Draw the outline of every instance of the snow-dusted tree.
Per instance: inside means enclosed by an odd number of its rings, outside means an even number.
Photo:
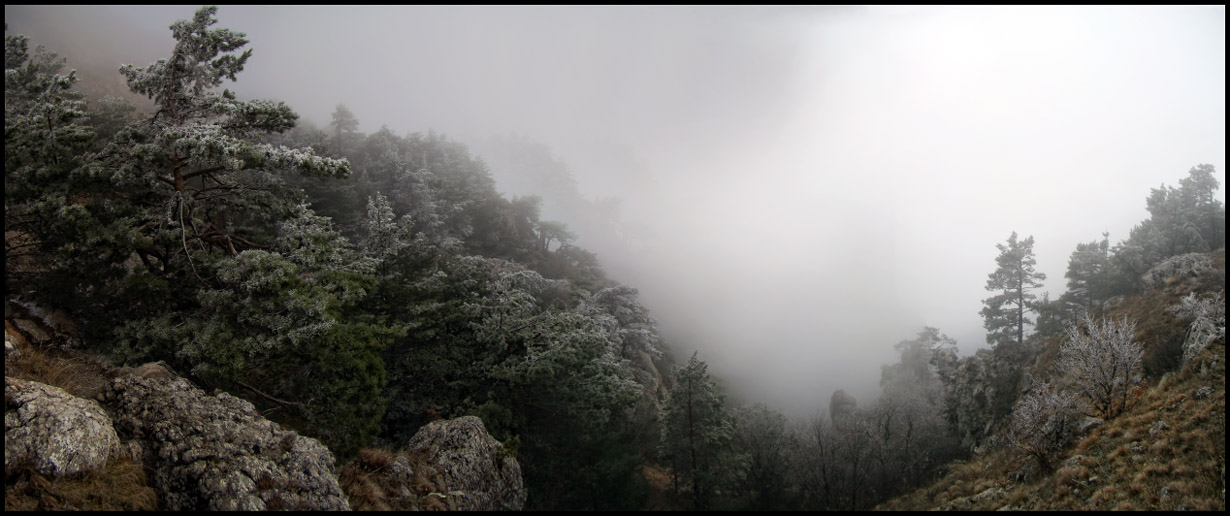
[[[267,248],[259,223],[275,221],[291,213],[297,201],[287,192],[279,190],[282,182],[276,174],[290,170],[306,175],[345,177],[350,172],[347,161],[316,156],[311,149],[293,149],[256,142],[258,137],[292,128],[298,117],[285,103],[266,100],[241,101],[230,90],[216,91],[225,79],[234,81],[253,51],[233,54],[248,43],[243,34],[226,29],[213,29],[217,8],[209,5],[198,10],[191,20],[179,20],[170,27],[177,42],[170,57],[143,67],[124,65],[120,69],[132,91],[152,98],[157,109],[151,116],[120,131],[102,155],[105,165],[98,170],[120,186],[134,189],[134,204],[148,207],[134,225],[138,228],[137,251],[147,265],[155,258],[161,266],[149,265],[152,272],[164,274],[180,267],[179,259],[184,256],[194,270],[193,256],[210,248],[234,255],[244,248]]]
[[[1103,233],[1103,240],[1084,243],[1078,243],[1070,257],[1067,271],[1065,275],[1069,293],[1080,302],[1085,305],[1087,311],[1092,312],[1099,301],[1105,299],[1109,288],[1110,266],[1108,233]]]
[[[1221,184],[1217,180],[1214,166],[1209,164],[1201,164],[1190,169],[1188,177],[1180,179],[1179,194],[1187,208],[1187,222],[1194,227],[1209,250],[1217,249],[1225,245],[1225,206],[1214,197]]]
[[[639,302],[637,289],[623,285],[618,285],[600,290],[594,295],[593,302],[616,320],[617,324],[616,332],[619,344],[618,356],[630,358],[633,353],[644,352],[655,358],[662,354],[658,348],[660,343],[656,322]]]
[[[1219,185],[1213,165],[1202,164],[1190,169],[1188,177],[1181,179],[1179,188],[1162,186],[1151,190],[1146,202],[1150,217],[1131,229],[1128,239],[1115,246],[1111,262],[1116,266],[1115,287],[1120,291],[1129,291],[1142,288],[1141,277],[1150,268],[1165,259],[1175,255],[1193,252],[1207,252],[1225,246],[1225,206],[1214,197]]]
[[[663,409],[662,430],[659,455],[671,469],[676,490],[682,485],[690,487],[694,509],[709,508],[717,489],[722,489],[733,475],[734,458],[730,447],[734,436],[734,420],[725,405],[725,396],[707,372],[707,365],[694,353],[686,365],[673,369],[674,382]]]
[[[1071,439],[1082,418],[1083,403],[1073,394],[1063,390],[1057,390],[1047,383],[1042,383],[1023,396],[1017,403],[1003,437],[1006,443],[1011,447],[1025,452],[1036,460],[1044,471],[1052,471],[1066,446]]]
[[[567,226],[561,222],[544,220],[539,222],[537,226],[537,230],[540,244],[540,250],[545,253],[551,250],[551,243],[558,242],[561,246],[570,242],[577,236],[572,231],[568,230]]]
[[[1114,416],[1125,410],[1129,391],[1139,380],[1139,370],[1143,356],[1143,348],[1140,343],[1134,341],[1135,322],[1129,322],[1125,317],[1119,320],[1105,319],[1098,322],[1086,316],[1079,324],[1069,327],[1066,333],[1066,342],[1061,346],[1055,367],[1066,383],[1086,401],[1096,416],[1107,418]]]
[[[1033,236],[1019,241],[1014,231],[1006,244],[996,244],[1000,252],[996,259],[998,268],[987,277],[986,290],[999,293],[982,301],[986,306],[980,312],[984,319],[984,326],[988,331],[987,340],[994,345],[1014,344],[1018,346],[1024,342],[1024,326],[1033,323],[1026,316],[1026,311],[1032,311],[1036,296],[1028,291],[1043,286],[1040,282],[1046,279],[1045,274],[1034,271],[1036,261],[1033,252]]]
[[[363,236],[361,242],[361,246],[364,252],[382,264],[396,254],[409,243],[410,235],[397,221],[388,200],[381,194],[377,192],[376,196],[369,198],[367,208],[367,216],[363,221]]]
[[[749,506],[760,510],[789,509],[788,490],[793,479],[791,470],[792,462],[798,452],[799,445],[794,434],[788,431],[786,417],[762,404],[756,404],[749,407],[741,407],[735,411],[736,427],[734,446],[740,451],[745,463],[742,490]]]
[[[94,231],[93,216],[79,197],[89,191],[73,181],[84,173],[94,135],[87,124],[86,104],[74,87],[77,80],[74,70],[63,74],[64,60],[39,46],[31,57],[25,36],[5,34],[5,237],[6,285],[21,291],[21,284],[42,283],[43,290],[47,290],[48,277],[63,269],[76,274],[75,266],[83,263],[67,263]]]
[[[1201,297],[1197,296],[1195,292],[1190,293],[1182,298],[1179,304],[1170,308],[1171,312],[1183,319],[1197,319],[1201,318],[1220,319],[1225,317],[1225,304],[1224,291],[1209,296]]]
[[[335,452],[346,456],[375,436],[385,406],[382,394],[386,378],[381,352],[403,329],[375,323],[355,307],[376,287],[369,260],[359,256],[328,221],[300,204],[296,215],[280,224],[271,250],[247,250],[202,267],[215,279],[215,285],[197,290],[194,308],[167,313],[159,317],[129,321],[121,331],[121,346],[134,361],[163,357],[204,380],[263,403],[271,401],[298,420],[311,424],[302,430],[325,441]]]

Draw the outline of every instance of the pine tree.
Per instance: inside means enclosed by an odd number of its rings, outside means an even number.
[[[735,460],[730,451],[735,429],[734,419],[725,405],[725,396],[707,372],[707,365],[694,354],[686,365],[673,370],[674,383],[663,409],[662,434],[659,453],[671,468],[677,491],[681,481],[691,488],[694,509],[710,508],[716,490],[724,487],[731,479]]]
[[[988,331],[988,341],[997,346],[1008,344],[1021,345],[1024,340],[1024,325],[1033,323],[1026,316],[1026,311],[1032,311],[1036,296],[1028,291],[1041,287],[1041,281],[1046,279],[1045,274],[1034,271],[1035,259],[1033,253],[1033,236],[1018,241],[1016,232],[1013,232],[1006,244],[996,244],[1000,252],[996,259],[998,268],[987,277],[986,290],[999,293],[982,301],[986,305],[980,312],[984,319],[984,326]]]
[[[311,149],[295,149],[258,143],[257,138],[272,133],[281,133],[293,127],[298,117],[285,103],[266,100],[241,101],[230,90],[215,91],[226,80],[234,81],[253,52],[234,53],[249,43],[244,34],[226,29],[213,29],[217,8],[209,5],[198,10],[191,20],[180,20],[170,25],[176,44],[169,59],[161,59],[143,68],[125,64],[120,69],[132,91],[152,98],[157,109],[151,116],[120,131],[104,153],[102,171],[117,184],[134,188],[132,203],[146,208],[134,224],[141,236],[136,249],[145,264],[155,259],[159,265],[146,267],[160,276],[188,267],[201,279],[194,257],[219,251],[233,256],[243,249],[267,248],[268,224],[291,214],[297,202],[276,174],[292,170],[304,175],[344,177],[350,173],[347,161],[316,156]],[[258,228],[265,223],[265,234]]]
[[[1096,241],[1085,243],[1079,243],[1071,255],[1065,276],[1068,280],[1068,290],[1077,299],[1083,301],[1087,311],[1092,312],[1096,303],[1100,300],[1105,299],[1109,288],[1110,266],[1108,233],[1103,233],[1104,239],[1100,242]]]

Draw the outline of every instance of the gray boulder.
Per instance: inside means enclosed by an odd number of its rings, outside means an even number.
[[[1146,273],[1142,275],[1141,280],[1146,290],[1164,286],[1166,281],[1171,277],[1190,278],[1197,277],[1204,271],[1212,268],[1211,258],[1202,253],[1190,253],[1174,256],[1166,259],[1149,269]]]
[[[407,449],[427,448],[432,452],[436,466],[448,491],[442,495],[451,497],[457,510],[521,510],[526,500],[526,492],[518,462],[510,456],[502,445],[487,433],[481,420],[473,415],[447,420],[434,421],[421,428],[409,441]]]
[[[1104,423],[1104,420],[1100,418],[1085,416],[1078,424],[1076,431],[1076,436],[1083,436]]]
[[[5,336],[5,359],[15,359],[21,357],[20,349],[16,340],[6,327]]]
[[[5,377],[6,412],[5,417],[5,461],[6,471],[25,462],[43,475],[63,476],[101,468],[119,447],[119,440],[110,418],[96,401],[79,398],[59,388],[37,382]]]
[[[225,393],[209,395],[182,378],[161,374],[151,374],[146,377],[130,375],[114,379],[103,397],[114,415],[117,431],[142,444],[153,487],[157,490],[166,510],[349,510],[349,504],[338,483],[334,470],[334,458],[328,449],[315,440],[281,428],[261,416],[250,403]]]

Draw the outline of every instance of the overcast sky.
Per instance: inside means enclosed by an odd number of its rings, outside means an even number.
[[[1013,231],[1034,236],[1038,267],[1053,298],[1063,292],[1067,259],[1077,243],[1099,239],[1104,230],[1117,243],[1144,217],[1148,189],[1178,183],[1195,164],[1208,163],[1225,170],[1225,6],[1155,7],[571,7],[221,6],[218,26],[247,32],[254,54],[233,89],[246,96],[284,100],[306,118],[325,124],[337,103],[346,103],[368,133],[384,125],[401,134],[432,129],[462,141],[511,132],[545,144],[572,168],[585,195],[622,197],[624,221],[640,229],[635,243],[590,242],[614,276],[638,288],[682,359],[698,348],[715,372],[756,399],[798,415],[824,407],[833,389],[843,388],[866,400],[878,387],[879,364],[894,360],[892,345],[929,324],[958,339],[963,355],[986,345],[979,311],[997,250]],[[68,57],[72,67],[147,63],[170,53],[170,22],[193,15],[194,6],[4,6],[9,29]]]

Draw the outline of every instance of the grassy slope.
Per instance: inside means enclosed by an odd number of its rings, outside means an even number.
[[[1028,461],[1023,455],[996,448],[950,468],[949,473],[938,482],[878,506],[883,510],[994,510],[1002,508],[1040,510],[1224,510],[1225,432],[1225,338],[1214,342],[1185,365],[1155,381],[1147,382],[1137,391],[1134,403],[1122,414],[1096,428],[1069,449],[1066,460],[1051,474],[1020,475]],[[1146,344],[1146,356],[1174,347],[1174,339],[1183,339],[1186,326],[1166,310],[1189,292],[1210,292],[1224,289],[1224,250],[1211,254],[1216,270],[1196,278],[1174,279],[1162,288],[1127,298],[1106,313],[1113,318],[1125,315],[1137,322],[1137,338]],[[1053,359],[1059,342],[1053,340],[1034,370],[1044,371]]]

